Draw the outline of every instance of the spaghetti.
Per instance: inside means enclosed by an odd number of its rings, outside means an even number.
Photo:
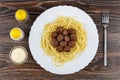
[[[59,17],[54,21],[45,25],[43,32],[43,35],[41,39],[41,45],[43,49],[47,55],[52,56],[52,59],[54,60],[52,60],[55,65],[58,66],[64,65],[65,63],[74,59],[78,53],[80,53],[85,49],[87,41],[86,33],[84,29],[82,24],[71,17],[67,17],[61,16]],[[75,29],[76,31],[77,40],[74,47],[72,48],[70,52],[58,52],[50,43],[51,37],[51,33],[56,30],[57,26],[58,27],[61,26],[66,29],[71,28]]]

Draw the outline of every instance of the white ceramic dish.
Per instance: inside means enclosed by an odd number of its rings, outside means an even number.
[[[29,44],[30,50],[32,54],[33,57],[38,64],[47,71],[49,71],[49,72],[61,75],[70,74],[74,73],[79,71],[88,65],[93,59],[97,51],[99,39],[98,41],[98,32],[96,28],[96,26],[91,17],[86,13],[82,10],[76,7],[68,6],[55,6],[57,7],[53,7],[45,11],[39,16],[37,18],[33,24],[33,26],[31,28],[29,39]],[[60,67],[56,67],[53,63],[52,65],[52,58],[49,56],[45,55],[44,51],[43,50],[40,45],[40,42],[42,34],[43,28],[46,24],[55,20],[58,16],[65,16],[69,17],[70,16],[75,17],[78,21],[82,22],[87,33],[87,46],[84,52],[82,52],[80,56],[79,56],[75,59],[71,61]]]

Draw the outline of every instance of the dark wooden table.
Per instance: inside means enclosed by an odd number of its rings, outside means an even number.
[[[50,0],[52,1],[44,0],[35,0],[31,1],[27,0],[0,0],[0,80],[120,80],[120,0]],[[74,74],[62,76],[53,74],[46,71],[37,64],[36,63],[32,57],[32,56],[29,49],[28,42],[28,38],[30,29],[37,16],[41,14],[44,11],[49,8],[58,5],[70,5],[75,6],[87,12],[93,19],[97,27],[99,34],[99,38],[100,42],[99,43],[99,47],[96,55],[94,59],[87,67],[80,71]],[[101,24],[101,13],[102,9],[109,9],[110,11],[110,23],[108,29],[108,66],[106,67],[103,66],[103,28]],[[28,50],[29,54],[29,56],[27,62],[24,64],[19,66],[13,65],[9,59],[9,52],[13,46],[19,46],[17,45],[21,45],[23,46]],[[27,23],[22,23],[20,24],[15,20],[14,15],[15,11],[20,8],[23,8],[27,10],[29,13],[31,18],[30,19]],[[11,28],[15,27],[17,26],[23,29],[25,33],[25,38],[20,42],[16,42],[10,39],[9,34],[9,30],[10,32]]]

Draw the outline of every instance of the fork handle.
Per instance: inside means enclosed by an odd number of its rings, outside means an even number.
[[[107,66],[107,30],[108,29],[104,28],[104,66]]]

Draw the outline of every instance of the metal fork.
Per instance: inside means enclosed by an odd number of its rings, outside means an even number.
[[[104,66],[107,66],[107,29],[109,22],[109,10],[103,10],[102,13],[102,24],[104,28]]]

